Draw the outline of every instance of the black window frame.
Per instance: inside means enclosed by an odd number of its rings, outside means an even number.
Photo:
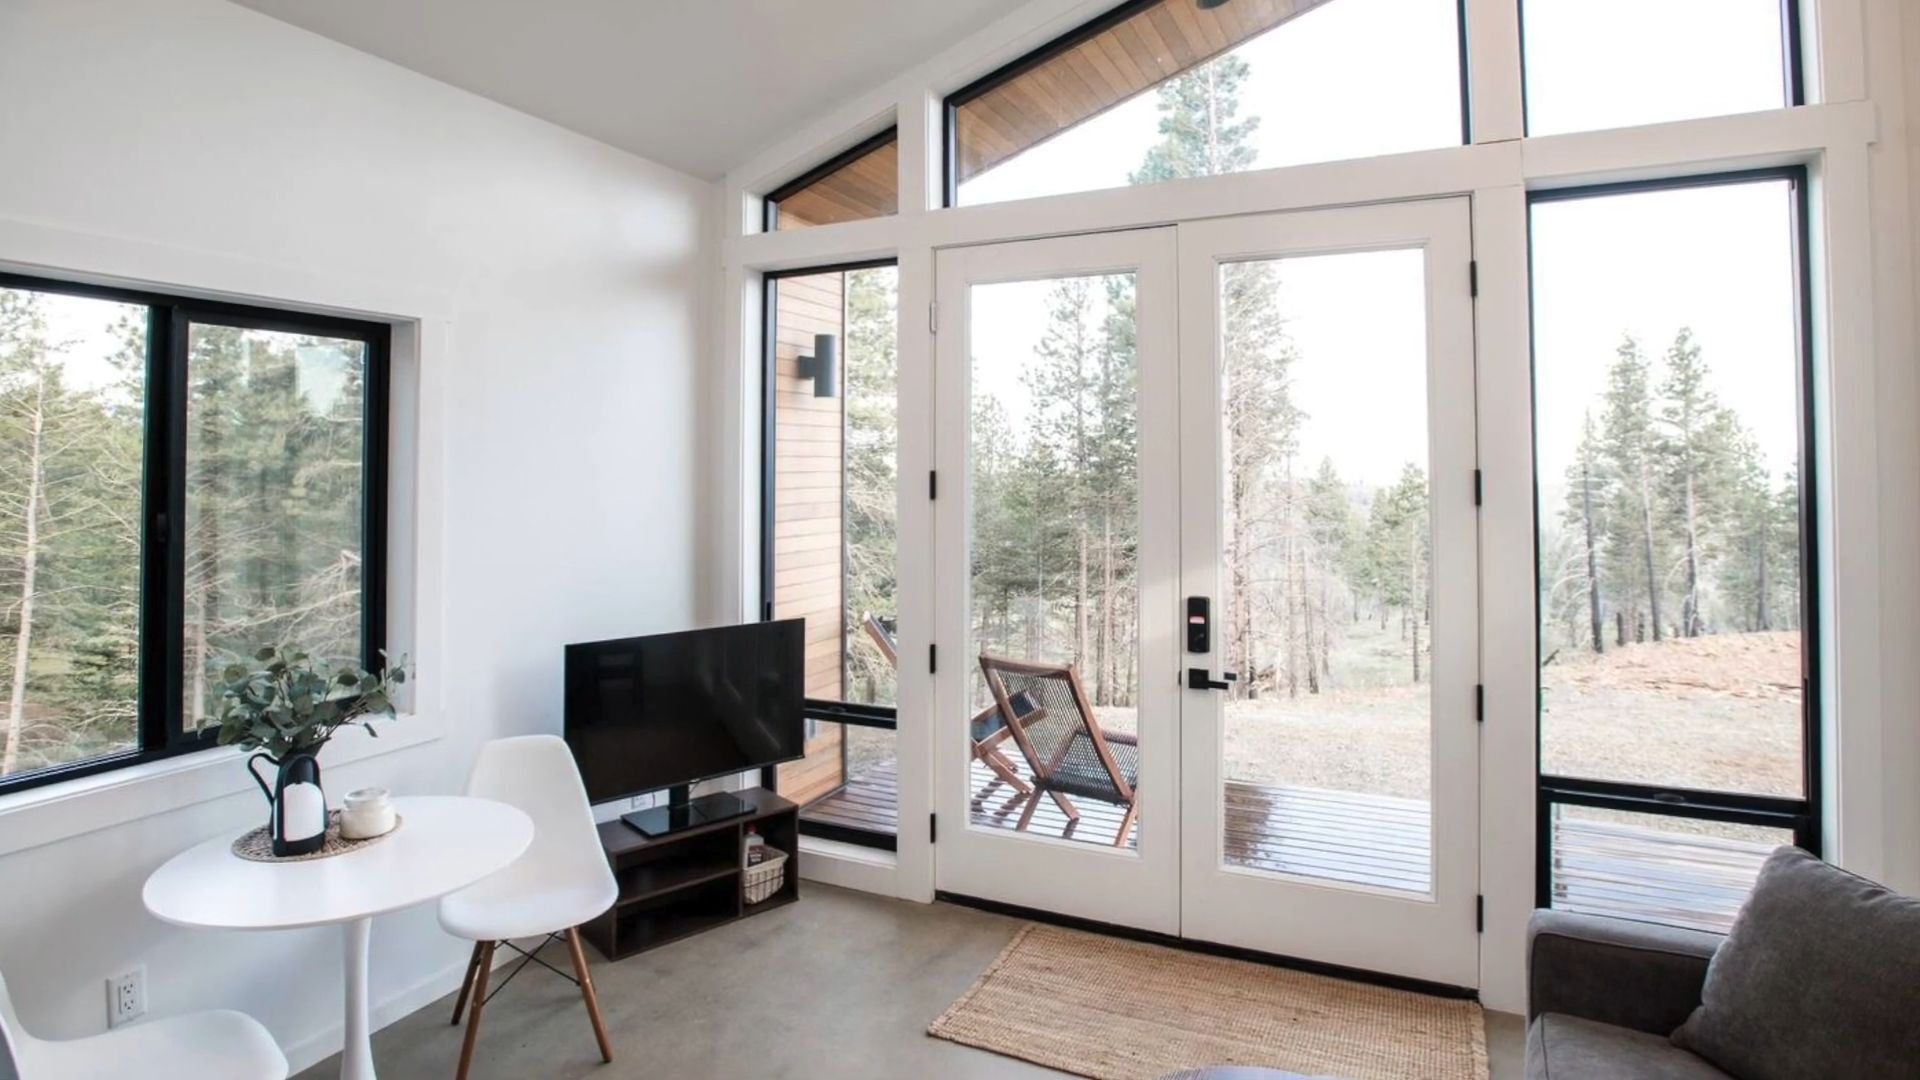
[[[889,257],[763,272],[762,277],[760,483],[760,616],[763,621],[774,620],[774,550],[777,402],[777,287],[780,280],[898,266],[898,258]],[[802,713],[808,720],[897,732],[898,707],[807,698]],[[898,850],[898,835],[806,819],[803,806],[799,824],[802,835],[889,851]],[[777,770],[770,766],[761,770],[761,786],[777,791]],[[843,678],[847,660],[847,633],[840,635]],[[841,562],[844,577],[846,545],[841,543]],[[845,490],[842,484],[842,521],[845,514]],[[843,445],[841,465],[844,480],[845,454]]]
[[[796,177],[767,192],[762,198],[762,232],[778,232],[779,203],[862,158],[899,139],[898,124],[890,124],[886,128],[831,157]],[[896,202],[898,197],[896,174]]]
[[[194,323],[356,340],[366,345],[363,414],[362,508],[362,665],[377,668],[386,644],[391,325],[386,323],[0,271],[0,288],[90,298],[146,307],[147,326],[141,516],[144,523],[140,562],[136,747],[0,778],[0,796],[215,747],[217,730],[186,731],[184,711],[186,410],[188,402],[189,329]]]
[[[1677,818],[1759,826],[1791,831],[1795,844],[1817,856],[1823,855],[1822,730],[1822,657],[1819,645],[1820,594],[1818,513],[1816,504],[1818,437],[1813,398],[1816,377],[1811,256],[1811,210],[1808,171],[1804,164],[1532,191],[1528,195],[1530,396],[1538,396],[1538,360],[1533,321],[1532,235],[1534,207],[1540,204],[1637,193],[1782,182],[1789,184],[1796,340],[1798,355],[1800,583],[1802,795],[1797,798],[1550,774],[1544,770],[1540,670],[1535,667],[1536,906],[1552,908],[1552,817],[1555,806],[1567,805]],[[1538,539],[1540,518],[1537,411],[1535,407],[1533,521],[1536,657],[1541,656],[1543,624],[1538,609],[1542,571]]]
[[[941,208],[958,207],[958,110],[969,102],[1022,75],[1165,0],[1129,0],[1027,52],[946,95],[941,105]],[[1473,144],[1472,132],[1467,17],[1467,0],[1455,0],[1461,146]],[[1254,39],[1285,27],[1281,23],[1215,55],[1224,55]],[[1180,74],[1176,73],[1140,91],[1144,93]]]
[[[1781,20],[1783,99],[1786,107],[1798,107],[1806,104],[1803,47],[1799,0],[1778,0],[1779,16]],[[1528,0],[1514,0],[1519,36],[1519,55],[1523,137],[1533,137],[1528,97],[1526,30],[1525,10]],[[1702,119],[1707,117],[1686,117],[1679,120],[1662,122],[1682,122],[1688,119]],[[1605,93],[1603,88],[1595,92]]]

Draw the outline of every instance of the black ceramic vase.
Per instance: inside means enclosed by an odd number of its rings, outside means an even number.
[[[311,753],[295,753],[280,761],[262,752],[248,758],[248,768],[270,803],[269,830],[273,855],[280,857],[308,854],[320,850],[325,843],[328,820],[319,764]],[[256,769],[255,762],[263,759],[278,766],[277,778],[271,786]]]

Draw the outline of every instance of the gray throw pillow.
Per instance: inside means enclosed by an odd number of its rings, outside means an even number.
[[[1874,1080],[1920,1076],[1920,900],[1904,897],[1873,882],[1824,863],[1799,848],[1781,847],[1768,858],[1748,902],[1708,967],[1701,1003],[1671,1040],[1742,1080]]]

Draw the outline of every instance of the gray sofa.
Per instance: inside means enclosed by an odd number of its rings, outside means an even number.
[[[1668,1037],[1699,1007],[1709,961],[1725,938],[1716,934],[1544,909],[1535,913],[1529,926],[1527,1078],[1533,1080],[1724,1080],[1729,1075],[1673,1044]]]
[[[1529,929],[1527,1074],[1533,1080],[1855,1080],[1915,1080],[1920,1068],[1920,903],[1790,846],[1769,855],[1728,936],[1552,911],[1536,912]]]

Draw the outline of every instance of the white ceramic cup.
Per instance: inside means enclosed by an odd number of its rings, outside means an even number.
[[[367,839],[385,834],[397,825],[397,817],[387,789],[374,787],[355,790],[347,793],[340,823],[342,837],[349,839]]]

